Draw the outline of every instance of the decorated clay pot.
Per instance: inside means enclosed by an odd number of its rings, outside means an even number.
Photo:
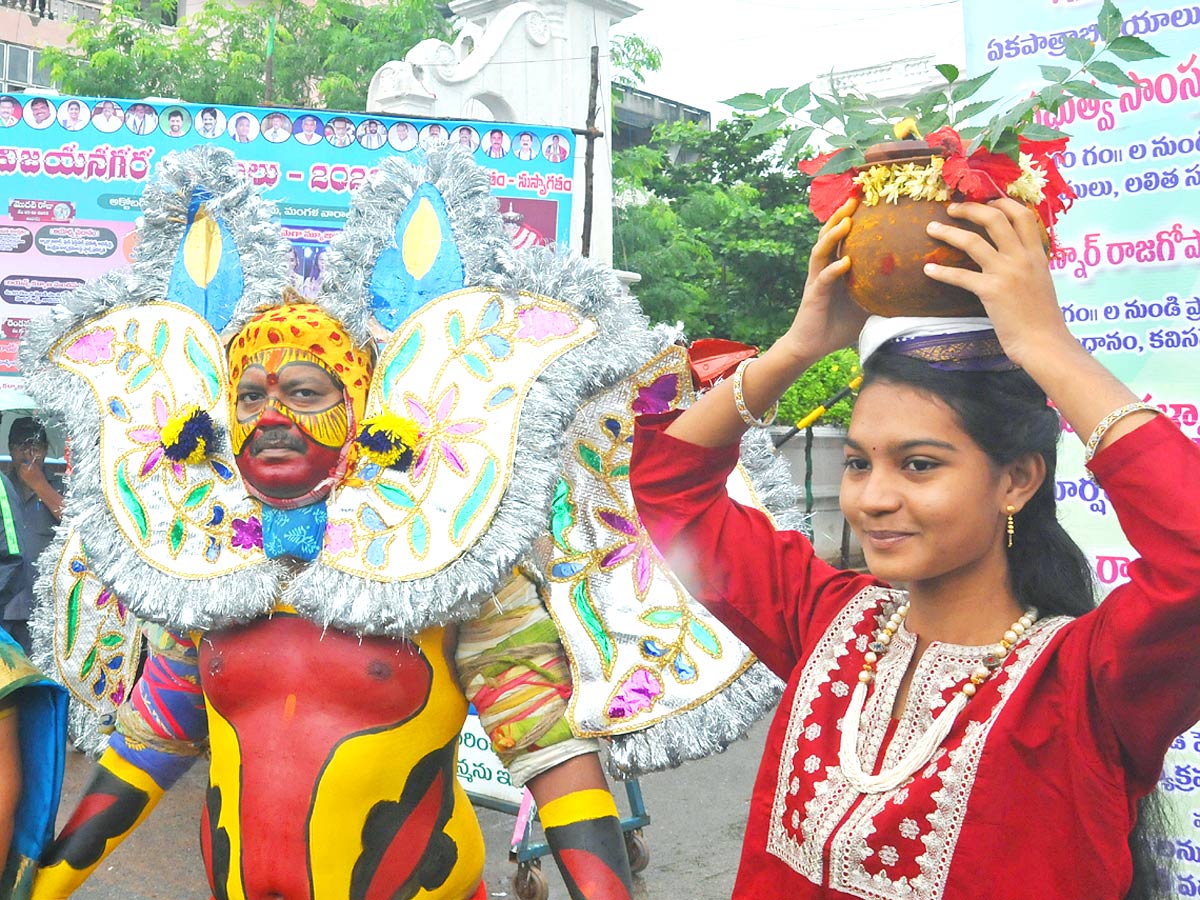
[[[860,205],[853,216],[851,231],[840,248],[853,260],[846,284],[852,299],[869,312],[883,316],[983,316],[985,311],[975,294],[932,280],[924,274],[923,266],[928,263],[967,268],[978,271],[978,267],[962,252],[928,236],[926,228],[930,221],[949,223],[981,233],[982,229],[948,216],[944,203],[903,198],[895,203],[881,203],[875,206]],[[901,141],[871,146],[865,153],[868,164],[904,165],[910,162],[924,167],[930,163],[934,151],[923,141]]]

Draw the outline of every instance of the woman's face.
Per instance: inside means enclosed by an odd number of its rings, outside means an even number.
[[[956,414],[941,400],[916,388],[874,381],[858,396],[850,424],[840,496],[842,510],[862,545],[868,567],[874,576],[892,584],[962,587],[964,595],[980,589],[1005,589],[1007,562],[1003,535],[1012,476],[1008,467],[997,466],[963,429]]]

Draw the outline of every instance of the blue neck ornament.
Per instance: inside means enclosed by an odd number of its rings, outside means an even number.
[[[326,501],[322,499],[311,504],[294,509],[283,509],[264,504],[262,508],[262,527],[263,549],[268,558],[288,556],[307,562],[315,561],[322,549],[327,520]]]

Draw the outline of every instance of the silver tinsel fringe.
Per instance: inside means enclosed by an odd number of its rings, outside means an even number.
[[[720,693],[699,706],[676,715],[641,731],[612,736],[606,766],[613,777],[625,780],[653,772],[674,768],[687,761],[703,758],[724,751],[736,740],[742,738],[753,724],[778,703],[785,684],[760,662],[756,662]]]

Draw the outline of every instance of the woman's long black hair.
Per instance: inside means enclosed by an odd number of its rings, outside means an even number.
[[[942,400],[956,413],[965,431],[998,466],[1010,463],[1029,453],[1041,454],[1046,466],[1046,477],[1029,502],[1016,514],[1013,544],[1008,553],[1010,580],[1016,599],[1023,607],[1034,606],[1042,616],[1079,616],[1096,607],[1095,590],[1089,560],[1057,520],[1055,489],[1057,450],[1061,427],[1058,413],[1048,405],[1045,393],[1024,371],[972,372],[946,371],[934,368],[927,363],[885,350],[871,355],[864,364],[864,388],[875,380],[909,386]],[[1172,895],[1171,856],[1161,852],[1169,820],[1160,790],[1153,790],[1139,801],[1137,822],[1128,840],[1133,863],[1133,880],[1124,900],[1158,900]]]

